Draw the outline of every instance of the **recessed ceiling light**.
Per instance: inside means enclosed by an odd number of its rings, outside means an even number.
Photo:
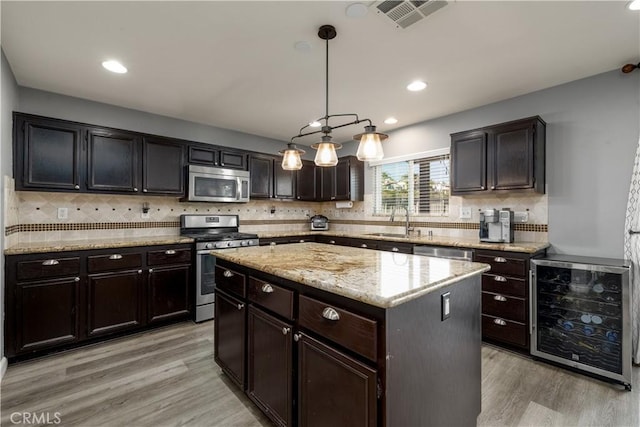
[[[367,6],[361,3],[353,3],[348,6],[347,7],[345,11],[346,16],[350,18],[359,18],[363,17],[368,13],[368,9]]]
[[[122,74],[127,73],[127,68],[125,67],[119,62],[115,60],[109,60],[102,62],[102,66],[106,69],[110,71],[115,73]]]
[[[301,52],[306,53],[310,52],[312,48],[311,44],[307,41],[302,40],[304,41],[297,41],[294,45],[294,49],[297,51]]]
[[[317,121],[312,121],[314,122],[310,122],[309,125],[311,127],[320,127],[321,125],[321,123]]]
[[[631,10],[634,11],[640,10],[640,0],[635,0],[631,2],[630,2],[627,7]]]
[[[393,117],[390,117],[384,120],[385,125],[386,124],[395,124],[399,121],[397,119]]]
[[[407,85],[407,90],[412,91],[419,91],[424,89],[428,86],[427,85],[425,82],[419,81],[414,81]]]

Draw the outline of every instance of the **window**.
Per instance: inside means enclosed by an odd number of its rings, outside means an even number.
[[[449,215],[450,175],[450,156],[448,152],[444,154],[439,153],[409,160],[374,165],[374,214],[389,215],[395,210],[401,209],[398,213],[408,207],[410,213],[443,216]]]

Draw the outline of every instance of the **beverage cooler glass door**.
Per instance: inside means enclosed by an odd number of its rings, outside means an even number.
[[[532,355],[622,382],[629,390],[631,381],[631,337],[629,279],[629,268],[608,265],[580,263],[546,259],[534,259],[532,263],[531,281],[533,288],[531,295],[531,314],[532,318],[531,351]]]

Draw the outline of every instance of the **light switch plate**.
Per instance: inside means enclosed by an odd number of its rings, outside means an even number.
[[[471,219],[472,215],[472,212],[471,207],[460,207],[459,216],[460,219]]]
[[[64,207],[62,207],[57,209],[57,218],[60,219],[67,219],[68,217],[68,208]]]

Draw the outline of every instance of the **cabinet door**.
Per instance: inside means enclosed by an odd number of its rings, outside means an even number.
[[[534,126],[531,121],[517,123],[502,127],[497,127],[492,133],[492,154],[491,158],[493,165],[489,168],[492,172],[491,190],[502,190],[525,189],[533,188],[534,184]]]
[[[282,169],[280,162],[274,160],[274,197],[281,199],[293,199],[295,196],[295,179],[296,175],[295,171],[286,170]]]
[[[343,426],[356,427],[374,427],[377,422],[377,375],[375,370],[348,356],[326,345],[303,334],[298,334],[298,379],[299,425],[307,427]]]
[[[17,352],[20,353],[77,342],[79,338],[79,312],[80,301],[79,290],[80,278],[72,278],[30,283],[18,283],[16,289],[16,330]]]
[[[249,168],[251,183],[250,194],[250,198],[269,198],[273,196],[273,158],[265,156],[257,155],[251,154],[253,155],[249,155]]]
[[[241,152],[223,149],[221,149],[219,153],[219,165],[225,168],[247,170],[247,155]]]
[[[304,201],[316,201],[316,170],[317,170],[313,161],[303,160],[303,166],[301,170],[296,171],[296,199]]]
[[[351,160],[348,158],[344,158],[339,160],[338,165],[337,163],[335,173],[336,179],[335,186],[336,190],[335,197],[336,200],[351,200],[351,181],[350,166]]]
[[[452,194],[458,194],[477,191],[483,191],[487,189],[487,133],[475,131],[452,135],[451,148],[451,168]]]
[[[214,166],[218,165],[217,155],[218,157],[218,150],[214,148],[201,145],[190,145],[188,148],[188,163],[192,164]]]
[[[166,140],[154,138],[143,138],[143,192],[153,194],[163,194],[184,195],[184,147],[182,143]]]
[[[190,312],[190,297],[189,288],[190,266],[176,266],[174,267],[169,267],[149,269],[148,284],[148,320],[150,324],[159,322],[174,318],[187,316]]]
[[[50,120],[31,118],[22,120],[16,115],[16,136],[14,173],[16,178],[16,189],[73,190],[80,190],[80,158],[82,129],[77,125]]]
[[[132,134],[110,132],[99,130],[90,130],[88,136],[88,189],[98,191],[131,192],[138,192],[139,182],[139,138]]]
[[[214,347],[214,358],[217,364],[223,369],[230,379],[238,385],[243,390],[245,390],[245,368],[246,308],[244,303],[217,290],[215,297]]]
[[[247,383],[247,394],[265,413],[277,426],[291,426],[292,408],[292,328],[290,324],[281,321],[250,305],[248,315]]]
[[[88,276],[88,335],[92,337],[137,327],[142,323],[141,309],[142,275],[142,270],[116,272]]]
[[[321,188],[320,197],[321,201],[328,201],[336,199],[336,167],[334,166],[332,167],[319,167],[320,173]]]

